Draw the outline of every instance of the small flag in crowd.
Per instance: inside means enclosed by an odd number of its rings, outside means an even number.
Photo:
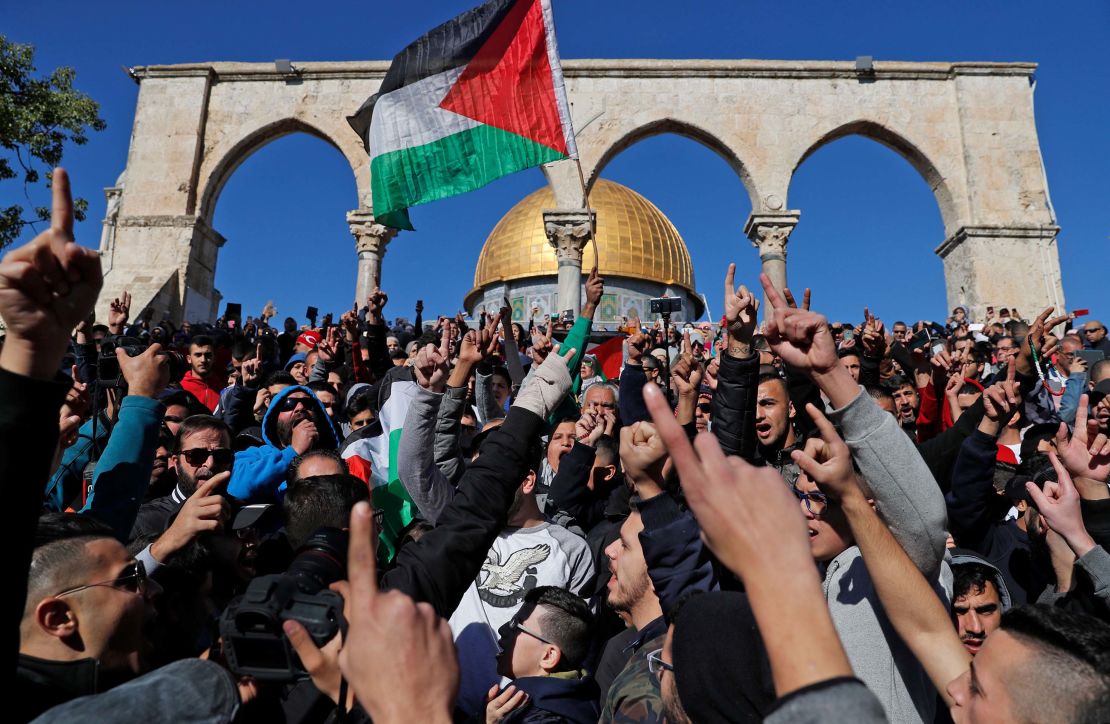
[[[556,42],[550,0],[491,0],[439,26],[406,47],[395,57],[379,89],[348,121],[363,139],[371,159],[373,210],[378,223],[411,231],[408,207],[475,190],[502,176],[531,167],[577,155]]]
[[[379,537],[384,561],[392,560],[396,549],[395,542],[400,534],[418,514],[397,472],[397,452],[409,406],[418,388],[415,382],[397,379],[390,385],[388,399],[383,403],[377,420],[348,437],[340,454],[347,463],[351,473],[369,484],[373,509],[383,511],[381,531]]]

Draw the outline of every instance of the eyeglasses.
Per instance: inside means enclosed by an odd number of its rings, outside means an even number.
[[[55,597],[60,597],[81,591],[89,588],[106,586],[132,593],[145,593],[147,586],[147,577],[144,564],[137,560],[127,566],[115,580],[87,584],[65,590],[56,594]]]
[[[1082,331],[1086,334],[1092,334],[1101,331],[1106,331],[1106,327],[1096,327],[1092,328],[1086,328]]]
[[[827,506],[828,498],[825,494],[818,492],[804,492],[792,485],[789,490],[800,500],[803,501],[807,510],[814,515],[820,515]]]
[[[527,628],[515,618],[510,620],[509,624],[511,629],[522,632],[546,644],[554,646],[559,646],[548,639],[543,637]]]
[[[711,403],[700,403],[696,406],[698,410],[703,413],[708,414],[711,412],[712,407]]]
[[[192,448],[194,449],[184,450],[179,453],[191,466],[198,467],[206,462],[211,456],[214,463],[219,466],[230,465],[234,459],[234,452],[228,448],[217,448],[213,449],[201,448]]]
[[[279,411],[285,412],[294,410],[299,403],[307,409],[310,402],[310,398],[301,396],[303,397],[286,397],[279,406]]]
[[[589,407],[601,407],[607,409],[615,409],[617,404],[610,402],[605,402],[593,401],[589,403]]]
[[[665,671],[674,672],[674,666],[662,660],[662,647],[648,654],[647,659],[649,671],[658,678],[661,671]]]

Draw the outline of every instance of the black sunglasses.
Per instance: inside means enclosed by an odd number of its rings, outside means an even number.
[[[127,566],[115,580],[98,582],[70,588],[56,594],[55,597],[59,597],[95,587],[106,586],[133,593],[145,592],[147,579],[145,567],[142,561],[136,560]]]
[[[301,396],[303,397],[285,397],[279,406],[279,411],[285,412],[294,410],[299,403],[308,410],[311,398]]]
[[[194,449],[184,450],[179,453],[191,466],[198,467],[207,461],[211,457],[216,465],[222,466],[231,464],[234,458],[234,453],[231,449],[227,448],[205,449],[207,448],[192,448]]]

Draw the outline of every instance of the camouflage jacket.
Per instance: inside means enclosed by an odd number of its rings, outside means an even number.
[[[662,633],[638,644],[623,670],[617,675],[609,689],[600,719],[600,724],[648,724],[660,723],[664,720],[659,680],[649,671],[647,656],[663,646],[667,630],[664,626]]]

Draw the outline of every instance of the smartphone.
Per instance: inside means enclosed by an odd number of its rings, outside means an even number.
[[[993,316],[994,312],[994,308],[992,304],[986,307],[986,312],[988,316]]]
[[[923,328],[916,333],[915,333],[911,339],[909,346],[910,350],[924,350],[929,344],[931,337],[928,330]]]
[[[1105,358],[1105,353],[1100,350],[1077,350],[1074,354],[1076,358],[1082,359],[1087,363],[1088,370],[1095,364]]]
[[[1072,316],[1077,317],[1085,316],[1089,314],[1089,308],[1084,308],[1082,309],[1075,310],[1072,312]]]
[[[305,315],[306,319],[308,319],[314,326],[318,315],[318,309],[314,306],[308,306]]]

